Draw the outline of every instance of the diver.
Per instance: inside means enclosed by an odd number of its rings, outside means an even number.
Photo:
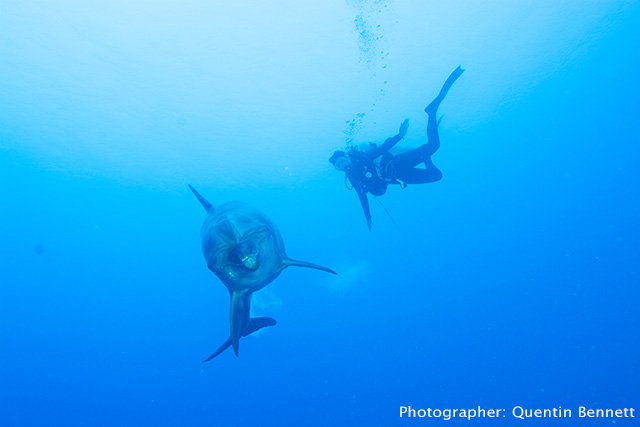
[[[358,196],[367,222],[368,230],[372,229],[372,222],[367,193],[377,197],[385,193],[389,184],[397,184],[404,189],[409,184],[420,184],[434,182],[441,179],[442,173],[432,162],[430,158],[440,146],[438,131],[437,110],[453,84],[464,71],[459,65],[450,75],[445,82],[439,94],[424,110],[428,114],[427,137],[427,143],[400,154],[394,155],[388,151],[405,137],[410,122],[406,118],[400,126],[398,134],[388,139],[380,146],[372,143],[366,150],[361,150],[356,146],[351,147],[345,151],[335,151],[329,160],[338,171],[345,172],[345,184],[348,189],[354,189]],[[426,168],[417,168],[422,162]]]

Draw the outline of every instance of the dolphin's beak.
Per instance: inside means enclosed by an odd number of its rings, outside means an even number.
[[[232,252],[233,256],[238,259],[237,260],[241,267],[251,271],[254,271],[259,268],[260,264],[259,255],[259,248],[254,244],[247,242],[242,242],[235,247]]]
[[[257,269],[259,265],[258,260],[258,258],[256,254],[246,254],[240,258],[240,260],[244,267],[252,271]]]

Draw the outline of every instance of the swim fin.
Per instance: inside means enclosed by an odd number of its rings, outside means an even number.
[[[444,99],[450,89],[455,82],[462,74],[465,70],[458,66],[449,76],[443,85],[439,94],[425,109],[425,112],[430,115],[435,113],[440,104]]]

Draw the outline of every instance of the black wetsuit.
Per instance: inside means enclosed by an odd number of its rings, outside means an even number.
[[[346,171],[346,177],[351,183],[357,193],[370,230],[371,228],[371,218],[367,194],[368,192],[376,196],[382,196],[386,191],[388,184],[399,184],[403,188],[408,184],[419,184],[439,181],[442,177],[442,172],[431,162],[431,156],[437,151],[440,146],[436,116],[438,108],[452,85],[463,72],[460,66],[450,74],[439,94],[424,110],[428,114],[427,135],[427,143],[409,151],[394,156],[388,151],[404,137],[408,121],[405,121],[401,127],[400,133],[386,140],[381,146],[365,151],[351,150],[349,154],[350,165]],[[375,163],[375,159],[381,156],[378,167]],[[426,166],[424,168],[415,167],[422,163]]]
[[[443,176],[431,161],[430,157],[437,148],[431,140],[422,146],[395,156],[388,151],[403,138],[399,134],[386,140],[381,146],[365,151],[352,150],[349,154],[350,166],[346,173],[346,177],[358,195],[367,222],[370,228],[371,217],[367,194],[370,193],[375,196],[382,196],[386,192],[388,184],[400,184],[403,188],[407,184],[417,184],[437,181]],[[425,168],[415,168],[421,163],[425,163]],[[375,160],[381,157],[377,167]]]
[[[371,226],[371,218],[367,194],[370,193],[375,196],[382,196],[386,191],[388,183],[381,175],[379,170],[375,167],[374,160],[381,154],[377,154],[379,149],[375,149],[364,152],[352,150],[349,156],[350,162],[350,166],[346,173],[345,179],[348,179],[352,187],[357,193],[369,227]]]

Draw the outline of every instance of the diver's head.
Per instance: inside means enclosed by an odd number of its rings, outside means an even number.
[[[248,270],[253,271],[259,268],[259,246],[251,241],[246,241],[238,244],[232,251],[232,255],[235,259],[236,264],[243,268]]]
[[[349,167],[350,163],[348,157],[344,151],[337,150],[333,154],[329,160],[337,170],[341,171],[345,171]]]

